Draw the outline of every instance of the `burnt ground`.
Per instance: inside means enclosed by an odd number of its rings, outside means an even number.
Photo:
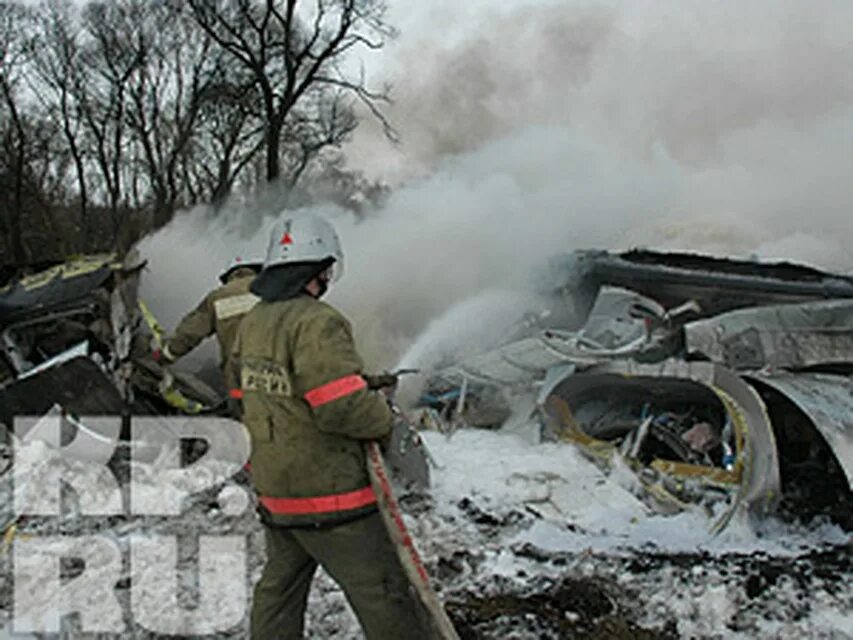
[[[596,567],[592,576],[578,575],[578,554],[547,553],[528,545],[512,550],[516,556],[530,560],[544,572],[557,577],[535,577],[521,587],[516,580],[497,579],[485,588],[481,586],[447,596],[446,608],[462,639],[487,638],[551,638],[676,639],[681,637],[675,616],[650,621],[646,596],[649,589],[666,588],[668,581],[660,578],[681,574],[688,577],[694,588],[707,580],[718,580],[730,586],[742,602],[742,614],[720,622],[720,632],[695,637],[726,637],[726,632],[750,634],[757,630],[755,617],[772,616],[769,611],[781,603],[778,591],[783,583],[794,585],[792,597],[785,605],[784,619],[794,623],[806,620],[813,612],[811,597],[815,591],[825,591],[849,600],[849,577],[853,571],[850,546],[808,552],[794,558],[781,558],[759,553],[726,555],[649,553],[623,557],[588,555],[583,561]],[[835,637],[850,637],[840,632]]]
[[[537,512],[484,501],[475,495],[460,497],[451,513],[437,508],[432,497],[410,494],[400,498],[439,594],[462,639],[610,639],[691,638],[825,638],[831,640],[853,638],[849,625],[853,611],[851,543],[805,545],[782,553],[752,552],[672,552],[653,545],[640,549],[550,551],[514,537],[542,518]],[[185,514],[176,519],[107,517],[47,519],[34,518],[18,521],[20,536],[105,534],[121,541],[132,535],[152,533],[183,535],[245,535],[249,541],[249,581],[255,580],[263,560],[260,525],[252,511],[228,517],[217,502],[218,488],[196,495]],[[308,614],[308,638],[360,638],[357,624],[338,588],[322,575],[312,591]],[[0,553],[0,634],[11,618],[13,593],[9,548]],[[117,599],[128,609],[132,582],[131,573],[126,567],[116,585]],[[100,635],[96,637],[164,638],[134,625],[127,610],[128,631],[120,636]],[[240,626],[210,637],[235,638],[246,637],[247,619]],[[194,564],[192,546],[185,547],[180,560],[184,572]],[[90,637],[77,632],[79,620],[67,619],[68,638]],[[72,578],[83,569],[72,561],[63,565],[64,577]],[[192,585],[180,600],[193,602]],[[565,529],[574,531],[572,523],[564,522]]]

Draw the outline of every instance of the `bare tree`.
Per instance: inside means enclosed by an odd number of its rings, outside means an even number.
[[[363,74],[355,76],[345,70],[344,60],[348,53],[358,48],[379,49],[394,32],[385,22],[386,3],[380,0],[196,0],[188,0],[197,22],[221,47],[237,59],[251,74],[260,98],[264,125],[264,141],[266,153],[266,180],[271,181],[283,178],[290,187],[304,171],[306,157],[317,153],[325,146],[338,143],[355,126],[350,118],[328,118],[334,112],[326,109],[324,118],[317,118],[307,109],[298,108],[313,98],[319,104],[325,101],[317,96],[325,90],[333,89],[332,97],[340,115],[343,95],[362,101],[383,123],[389,136],[394,134],[377,105],[388,99],[387,87],[380,91],[371,91],[365,84]],[[311,142],[296,145],[297,160],[290,163],[291,174],[283,175],[282,155],[293,149],[291,133],[299,131],[301,136],[314,125],[320,126],[320,132],[312,131]],[[343,129],[330,134],[323,126],[343,125]]]
[[[286,151],[284,158],[287,168],[288,186],[292,188],[308,168],[311,161],[318,157],[321,151],[330,147],[337,147],[348,138],[355,129],[358,123],[351,105],[342,91],[323,86],[321,90],[306,94],[306,98],[294,109],[282,137],[282,143]]]
[[[3,165],[0,169],[0,175],[3,179],[0,185],[8,195],[4,225],[4,233],[9,239],[9,248],[13,261],[19,264],[24,262],[26,258],[21,221],[24,202],[24,191],[28,138],[18,92],[28,44],[23,35],[25,22],[31,18],[26,8],[16,2],[2,2],[0,6],[0,79],[0,99],[4,108],[2,122]]]
[[[203,202],[222,203],[233,191],[246,191],[275,179],[300,203],[326,197],[340,185],[348,192],[364,191],[341,165],[340,148],[357,126],[355,108],[361,100],[394,135],[379,108],[387,98],[387,87],[373,93],[349,55],[358,50],[380,49],[393,32],[384,22],[385,0],[162,0],[42,0],[28,3],[0,1],[0,262],[8,255],[15,261],[52,256],[68,251],[123,246],[133,235],[166,223],[178,207]]]
[[[194,185],[197,199],[210,199],[215,205],[222,204],[231,192],[238,177],[255,158],[264,145],[262,120],[258,116],[257,102],[258,96],[253,83],[226,59],[221,61],[221,67],[215,75],[219,80],[208,86],[202,106],[197,134],[194,139],[192,148],[187,155],[184,174],[186,183]]]
[[[79,34],[73,18],[74,8],[70,0],[49,0],[40,6],[40,10],[36,14],[38,29],[37,39],[40,46],[33,48],[34,71],[45,87],[46,93],[33,88],[45,106],[55,108],[61,119],[62,134],[73,162],[76,178],[80,215],[80,231],[83,238],[88,237],[90,227],[88,215],[88,193],[84,152],[81,142],[81,130],[82,124],[76,97],[80,93],[74,89],[82,84],[79,75],[81,71]]]
[[[92,147],[93,154],[106,190],[112,225],[113,243],[118,242],[120,227],[119,209],[122,204],[125,151],[127,144],[126,136],[127,82],[143,61],[137,50],[125,46],[126,40],[135,38],[140,24],[141,2],[90,2],[83,9],[83,24],[87,39],[80,54],[85,67],[75,90],[81,113]]]
[[[216,80],[217,58],[224,54],[211,51],[212,41],[177,4],[161,3],[144,3],[135,40],[126,44],[142,62],[131,75],[128,88],[130,103],[127,112],[128,124],[134,135],[135,142],[141,146],[143,160],[153,197],[154,225],[158,227],[169,221],[184,190],[177,182],[181,163],[187,156],[186,151],[197,131],[197,122],[210,85]]]

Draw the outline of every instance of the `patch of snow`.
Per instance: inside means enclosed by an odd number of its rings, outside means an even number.
[[[547,595],[547,587],[568,579],[600,586],[616,606],[615,613],[647,629],[660,630],[665,626],[679,637],[716,638],[850,638],[853,595],[849,557],[851,537],[835,525],[819,521],[802,526],[771,518],[756,524],[736,520],[716,538],[708,530],[715,517],[698,507],[670,516],[654,513],[632,493],[631,478],[618,473],[606,474],[569,444],[535,442],[535,427],[518,420],[511,431],[459,430],[450,438],[431,431],[422,436],[441,468],[432,469],[433,487],[427,495],[400,493],[406,520],[442,599],[464,609],[472,599],[507,598],[533,593]],[[71,535],[100,536],[127,555],[134,537],[244,535],[249,549],[248,588],[258,579],[264,559],[263,531],[240,486],[228,482],[192,496],[180,517],[81,517],[77,508],[59,518],[21,522],[20,532],[32,536]],[[360,639],[359,625],[338,586],[320,570],[309,595],[306,629],[309,638]],[[482,628],[467,629],[478,637],[561,637],[542,631],[542,621],[527,608],[516,614],[505,613]],[[23,450],[36,485],[53,480],[63,464],[48,448]],[[148,564],[122,568],[117,598],[127,608],[130,584],[158,566],[153,554]],[[10,623],[11,580],[0,581],[0,625]],[[178,566],[192,568],[197,559],[196,546],[180,544]],[[136,478],[153,486],[168,475],[143,464]],[[580,626],[589,622],[589,613],[577,604],[567,621]],[[236,627],[215,637],[246,637],[248,618]],[[183,589],[194,592],[192,571],[176,576]],[[191,492],[198,489],[176,474],[174,489]],[[8,554],[0,557],[0,576],[12,574]],[[131,627],[126,637],[154,637],[137,627]],[[172,575],[150,585],[168,591]],[[241,576],[234,575],[233,593],[242,591]]]
[[[559,443],[534,444],[518,434],[484,430],[462,430],[449,437],[430,432],[423,434],[427,447],[443,468],[433,471],[433,494],[438,512],[455,513],[459,499],[470,497],[483,507],[498,506],[504,510],[529,508],[541,517],[529,528],[510,537],[506,543],[528,542],[549,551],[579,551],[654,550],[670,552],[751,553],[794,554],[817,545],[839,545],[851,540],[838,526],[819,521],[807,527],[770,518],[755,525],[736,518],[720,535],[715,536],[709,531],[714,519],[698,506],[673,515],[654,513],[631,492],[632,477],[623,477],[619,473],[605,474],[574,447]]]

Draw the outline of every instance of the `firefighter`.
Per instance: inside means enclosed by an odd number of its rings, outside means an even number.
[[[224,370],[226,360],[231,351],[240,321],[244,316],[257,302],[257,297],[249,291],[250,284],[259,271],[262,265],[261,261],[249,261],[236,256],[219,276],[221,285],[206,295],[196,308],[182,319],[173,333],[164,340],[162,349],[154,352],[155,360],[171,364],[195,348],[201,341],[215,333],[220,347],[220,367]]]
[[[361,359],[354,346],[350,324],[336,309],[319,300],[344,266],[339,241],[331,224],[316,215],[286,217],[274,226],[264,267],[250,288],[261,300],[243,319],[228,368],[233,397],[242,398],[243,420],[252,437],[251,467],[261,519],[265,527],[267,561],[254,593],[251,615],[251,636],[257,639],[302,638],[309,586],[319,564],[341,586],[369,640],[426,638],[412,592],[377,509],[377,497],[369,483],[363,441],[386,438],[391,428],[391,411],[381,395],[367,387]]]

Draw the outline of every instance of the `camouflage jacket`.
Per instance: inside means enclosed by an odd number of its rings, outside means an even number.
[[[382,395],[367,388],[361,359],[354,346],[350,324],[336,309],[305,294],[283,302],[259,302],[243,319],[231,357],[228,376],[233,396],[243,398],[243,421],[252,436],[251,470],[259,500],[272,525],[289,526],[315,526],[343,522],[376,509],[376,497],[370,486],[362,440],[386,437],[391,427],[391,412]]]

